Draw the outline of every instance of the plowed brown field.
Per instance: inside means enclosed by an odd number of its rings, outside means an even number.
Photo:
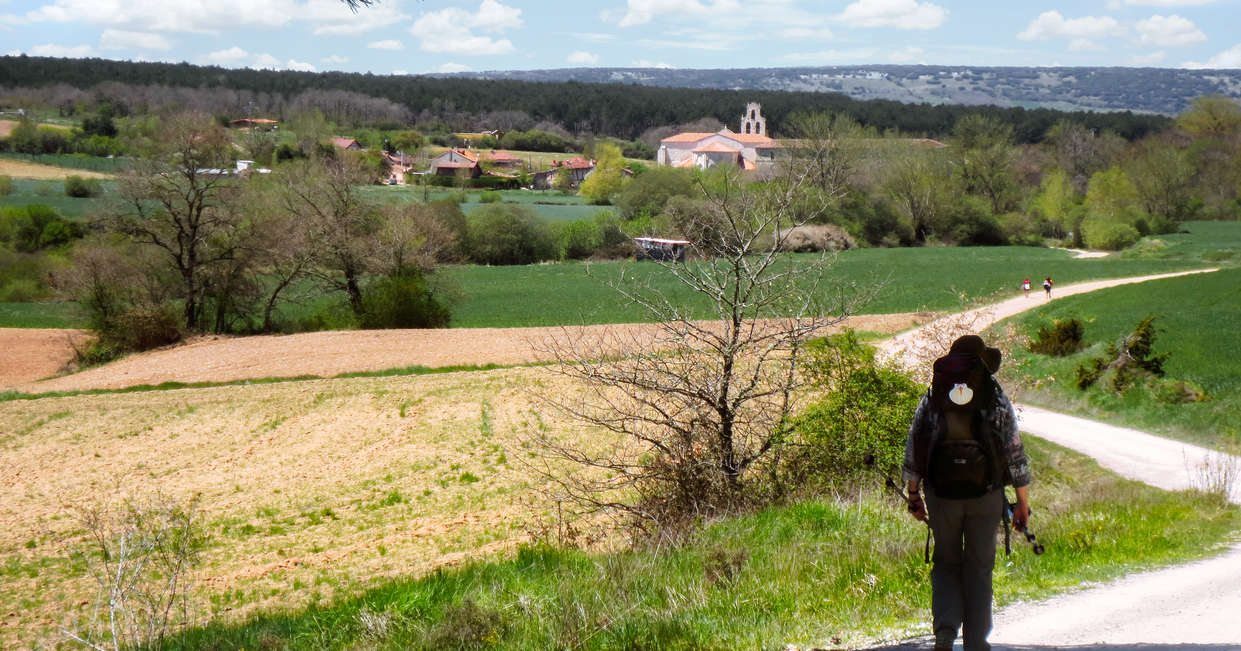
[[[493,364],[508,365],[550,360],[545,344],[552,338],[565,335],[577,341],[611,341],[620,346],[640,345],[654,336],[657,329],[650,324],[548,328],[404,330],[320,332],[281,336],[233,337],[203,337],[181,345],[131,356],[107,365],[51,380],[32,382],[52,372],[8,372],[9,363],[0,365],[0,388],[11,387],[30,393],[95,389],[110,389],[168,382],[223,382],[257,378],[305,376],[332,377],[343,373],[382,370],[411,366],[437,367]],[[852,316],[839,327],[892,334],[926,321],[934,314],[894,314]]]

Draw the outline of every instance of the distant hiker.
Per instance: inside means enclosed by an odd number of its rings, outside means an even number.
[[[1026,297],[1028,298],[1031,287],[1031,282],[1028,277],[1024,279],[1022,284],[1022,288]]]
[[[1048,276],[1043,280],[1042,286],[1045,292],[1046,298],[1050,299],[1053,283],[1052,279]]]
[[[935,541],[932,573],[932,612],[936,651],[950,650],[961,628],[965,651],[991,649],[987,641],[992,625],[992,574],[995,558],[997,529],[1006,508],[1005,485],[1015,486],[1017,501],[1012,517],[1013,526],[1023,531],[1029,516],[1027,489],[1031,476],[1012,405],[992,375],[1000,367],[1001,353],[975,335],[965,335],[953,342],[948,354],[934,362],[932,386],[919,403],[908,434],[902,474],[908,488],[910,513],[918,520],[928,520]],[[918,491],[924,483],[927,487],[925,502]]]

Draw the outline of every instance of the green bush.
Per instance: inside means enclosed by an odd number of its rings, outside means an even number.
[[[502,196],[499,192],[493,191],[485,191],[480,194],[479,203],[489,204],[490,203],[498,203],[502,201]]]
[[[12,188],[13,186],[11,177],[4,175],[0,175],[0,197],[7,196],[12,193]]]
[[[361,317],[361,326],[370,329],[409,328],[429,328],[448,327],[450,319],[450,310],[437,300],[425,276],[417,270],[405,269],[393,275],[379,279],[366,288],[363,298],[364,311]]]
[[[925,388],[911,379],[895,366],[876,361],[876,348],[858,342],[853,332],[847,332],[808,344],[805,367],[821,396],[798,416],[795,425],[799,445],[793,446],[786,456],[790,480],[813,485],[831,485],[854,480],[872,469],[868,461],[873,460],[873,468],[891,474],[901,466],[909,423]]]
[[[602,239],[599,226],[595,221],[578,220],[562,224],[559,228],[559,240],[563,257],[567,259],[584,259],[593,255],[602,246]]]
[[[66,196],[77,198],[86,198],[98,196],[102,194],[102,186],[97,179],[90,179],[75,175],[69,175],[64,182],[64,191]]]
[[[1056,320],[1052,325],[1039,328],[1035,338],[1030,342],[1028,349],[1035,353],[1059,357],[1071,355],[1081,350],[1083,343],[1084,326],[1080,320],[1075,318]]]
[[[1093,219],[1087,219],[1082,226],[1085,244],[1090,248],[1111,251],[1117,251],[1128,247],[1137,242],[1141,235],[1135,227],[1121,223],[1111,223]]]
[[[488,204],[479,208],[468,216],[468,254],[471,260],[479,264],[498,265],[519,265],[557,259],[559,252],[559,247],[549,223],[525,206],[509,204]]]

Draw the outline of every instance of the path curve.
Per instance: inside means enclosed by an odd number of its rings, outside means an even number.
[[[930,362],[941,355],[955,338],[961,334],[979,332],[1001,320],[1045,304],[1049,300],[1040,295],[1019,295],[1007,300],[943,317],[880,342],[879,349],[887,358],[897,360],[906,368],[917,373],[929,373]],[[1112,287],[1196,274],[1217,272],[1217,267],[1196,270],[1082,282],[1054,289],[1052,300]]]

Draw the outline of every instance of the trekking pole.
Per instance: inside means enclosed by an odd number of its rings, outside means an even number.
[[[904,490],[902,490],[892,478],[889,476],[885,478],[885,486],[898,496],[905,502],[907,510],[911,513],[915,512],[916,508]],[[923,522],[927,527],[927,536],[924,548],[924,563],[930,564],[930,543],[932,536],[929,520]]]
[[[1032,549],[1035,555],[1042,555],[1045,550],[1043,545],[1038,542],[1034,533],[1030,531],[1028,521],[1023,527],[1019,528],[1014,525],[1013,527],[1023,534],[1028,543],[1032,544]],[[1016,505],[1007,501],[1007,496],[1005,496],[1005,506],[1007,518],[1011,521],[1013,510]],[[1030,509],[1031,514],[1034,509]]]

